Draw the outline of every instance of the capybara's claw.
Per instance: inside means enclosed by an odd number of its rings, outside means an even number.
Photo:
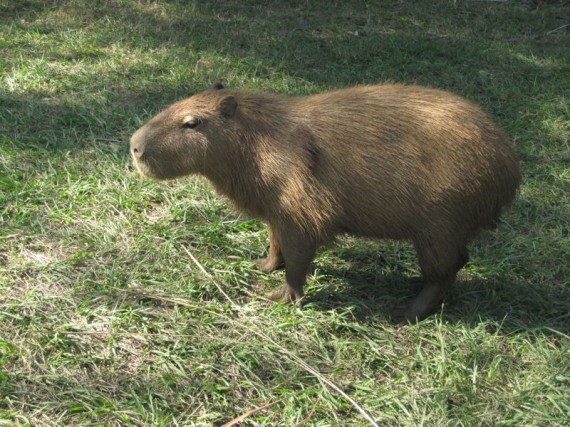
[[[408,279],[409,284],[416,286],[417,285],[423,285],[425,282],[425,278],[424,280],[423,276],[413,276]]]
[[[433,304],[426,301],[418,301],[417,297],[410,305],[399,306],[391,310],[390,314],[393,321],[401,326],[409,323],[417,323],[423,320],[435,311],[437,304]]]
[[[301,300],[303,296],[303,293],[295,290],[285,284],[280,290],[267,293],[266,296],[267,299],[285,304],[293,303],[298,306],[301,306]]]
[[[409,323],[413,323],[418,321],[417,316],[413,313],[410,312],[409,306],[400,306],[391,310],[390,314],[391,318],[396,324],[400,325],[404,325]]]
[[[265,294],[265,297],[270,300],[275,301],[280,301],[283,296],[283,291],[281,290],[277,291],[272,291]]]
[[[258,266],[259,270],[265,273],[268,273],[276,270],[283,267],[284,264],[277,259],[269,257],[264,257],[266,258],[260,258],[256,260],[255,261],[256,265]]]

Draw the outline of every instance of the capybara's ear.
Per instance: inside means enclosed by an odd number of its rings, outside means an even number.
[[[236,98],[232,94],[221,99],[218,106],[219,110],[224,117],[229,118],[234,115],[238,105]]]
[[[215,82],[211,87],[211,89],[216,90],[226,89],[222,82]]]

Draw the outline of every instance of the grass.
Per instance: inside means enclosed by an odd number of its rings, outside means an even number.
[[[0,9],[0,425],[43,426],[126,425],[138,426],[221,425],[246,414],[242,426],[371,426],[364,413],[381,425],[415,426],[474,425],[533,426],[570,425],[570,68],[569,3],[564,1],[525,2],[449,1],[427,2],[277,2],[231,1],[219,2],[124,0],[67,1],[5,0]],[[197,177],[162,183],[141,179],[129,164],[127,138],[142,122],[173,101],[204,88],[220,78],[228,85],[301,95],[354,84],[387,81],[423,84],[447,89],[480,103],[512,137],[523,168],[524,181],[517,199],[497,230],[484,233],[471,245],[471,260],[439,313],[416,325],[398,328],[389,321],[388,311],[415,293],[405,279],[418,271],[412,248],[407,243],[343,238],[320,252],[307,287],[308,302],[303,309],[267,303],[259,296],[282,283],[283,273],[261,274],[251,261],[266,252],[267,234],[261,223],[238,214]],[[206,269],[205,275],[187,252]]]

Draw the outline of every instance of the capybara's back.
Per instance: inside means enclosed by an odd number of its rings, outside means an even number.
[[[394,312],[397,318],[411,320],[425,318],[455,280],[456,272],[468,261],[467,244],[481,228],[494,225],[502,209],[512,201],[520,181],[520,170],[513,150],[507,138],[477,106],[448,92],[416,86],[392,85],[360,86],[306,97],[290,98],[266,93],[228,90],[218,86],[172,105],[139,129],[131,138],[131,150],[138,169],[147,176],[170,178],[195,172],[207,176],[219,191],[232,199],[235,204],[268,224],[270,237],[270,255],[260,262],[262,270],[269,271],[285,264],[286,282],[281,290],[271,295],[272,299],[295,301],[301,299],[307,270],[317,248],[339,233],[346,232],[362,236],[411,240],[416,250],[425,285],[410,307]]]
[[[495,224],[503,206],[511,204],[520,180],[519,166],[510,143],[502,131],[494,125],[479,108],[463,99],[446,92],[414,86],[385,85],[357,87],[300,99],[295,106],[301,122],[311,129],[314,156],[319,158],[313,168],[326,194],[330,194],[335,207],[335,226],[343,230],[370,236],[413,239],[417,235],[439,233],[442,227],[462,241],[471,238],[477,230]]]

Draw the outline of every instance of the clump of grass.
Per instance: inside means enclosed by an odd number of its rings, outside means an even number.
[[[487,2],[438,2],[432,4],[324,2],[223,2],[80,1],[44,2],[3,2],[0,10],[0,422],[11,425],[221,425],[243,416],[242,425],[564,425],[568,423],[569,365],[570,182],[568,172],[570,60],[568,32],[559,28],[570,11],[564,2],[543,2],[532,11],[527,4]],[[282,282],[284,273],[260,274],[251,261],[266,252],[267,233],[261,223],[238,214],[197,177],[165,183],[143,180],[131,168],[126,145],[132,131],[162,107],[220,79],[230,86],[273,90],[297,96],[351,84],[390,80],[446,88],[481,103],[512,138],[523,167],[524,181],[518,198],[497,229],[483,234],[471,247],[471,260],[439,313],[419,324],[398,328],[389,321],[388,311],[415,293],[406,278],[419,272],[411,246],[401,242],[377,242],[345,237],[319,252],[308,285],[304,309],[270,304],[259,296]]]

